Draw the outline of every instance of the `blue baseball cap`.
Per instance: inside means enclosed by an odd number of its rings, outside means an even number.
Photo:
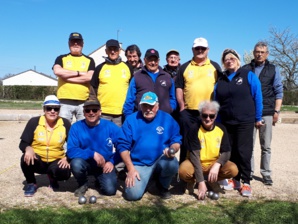
[[[148,92],[144,93],[141,99],[140,104],[145,104],[154,105],[158,102],[158,98],[156,94],[153,92]]]

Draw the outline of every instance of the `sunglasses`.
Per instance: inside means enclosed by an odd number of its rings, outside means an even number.
[[[51,107],[47,106],[49,107],[45,107],[45,110],[49,112],[53,110],[56,112],[59,112],[60,108],[61,107]]]
[[[205,120],[206,119],[209,117],[210,119],[214,119],[215,118],[215,114],[204,114],[203,112],[202,116]]]
[[[90,113],[92,111],[94,113],[96,113],[100,110],[98,109],[84,109],[85,113]]]
[[[198,51],[199,50],[205,51],[207,48],[205,47],[195,47],[194,49]]]

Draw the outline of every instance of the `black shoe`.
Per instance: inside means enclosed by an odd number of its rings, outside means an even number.
[[[263,176],[263,181],[264,185],[270,185],[270,187],[273,183],[273,182],[270,176]]]
[[[172,197],[171,193],[170,193],[169,189],[163,187],[159,182],[158,180],[157,182],[157,187],[159,191],[160,195],[161,198],[164,199],[168,199]]]
[[[77,197],[84,196],[84,195],[88,189],[88,187],[86,184],[79,187],[79,188],[75,190],[74,195]]]
[[[168,199],[172,197],[172,196],[169,190],[164,188],[160,190],[160,197],[163,199]]]
[[[56,179],[52,177],[48,174],[48,178],[50,183],[49,185],[49,189],[50,188],[54,191],[58,190],[59,189],[59,185],[57,180]]]

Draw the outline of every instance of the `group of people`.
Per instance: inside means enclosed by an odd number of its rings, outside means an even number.
[[[21,160],[21,167],[26,179],[25,196],[33,196],[37,189],[34,173],[47,174],[49,179],[49,187],[55,190],[60,187],[58,181],[69,179],[72,173],[78,184],[78,188],[74,191],[75,196],[84,195],[88,189],[88,175],[94,175],[100,193],[107,195],[115,195],[117,190],[117,176],[120,170],[125,172],[124,198],[133,201],[141,199],[145,192],[150,179],[154,178],[161,197],[165,199],[172,197],[169,188],[173,177],[177,174],[191,193],[196,185],[198,189],[198,199],[204,199],[207,192],[220,182],[226,190],[237,189],[242,196],[249,197],[253,194],[250,183],[254,173],[253,152],[254,142],[258,130],[261,146],[261,174],[265,185],[273,185],[270,166],[272,127],[277,122],[282,102],[283,90],[280,74],[276,66],[267,61],[269,53],[267,44],[259,41],[254,48],[254,59],[242,68],[239,54],[234,49],[224,49],[221,59],[223,71],[217,63],[208,58],[209,47],[207,39],[201,37],[195,39],[192,46],[193,58],[181,65],[179,52],[173,48],[166,53],[167,64],[163,68],[159,65],[160,59],[159,52],[152,48],[147,50],[142,62],[140,48],[136,45],[129,45],[125,51],[127,61],[123,62],[119,54],[121,49],[118,41],[113,39],[106,41],[106,61],[96,66],[92,58],[82,53],[84,42],[81,34],[75,32],[70,34],[68,42],[70,53],[58,56],[54,63],[53,70],[58,79],[57,97],[53,95],[47,96],[43,104],[44,115],[30,119],[21,137],[20,148],[23,153]],[[180,150],[179,162],[175,155]],[[72,121],[74,115],[77,122]]]

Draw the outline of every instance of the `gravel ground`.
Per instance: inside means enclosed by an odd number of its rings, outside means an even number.
[[[48,188],[48,181],[45,175],[36,175],[38,184],[38,190],[34,197],[29,198],[23,197],[24,179],[19,163],[21,152],[18,148],[19,139],[27,121],[0,121],[0,141],[1,145],[0,150],[1,155],[0,172],[1,185],[0,192],[0,211],[17,207],[35,209],[50,206],[62,206],[72,208],[80,207],[73,193],[77,186],[73,176],[67,182],[60,182],[60,188],[58,192],[54,192]],[[289,124],[281,123],[276,125],[273,130],[272,153],[272,159],[271,163],[273,172],[272,177],[274,182],[273,186],[265,186],[261,181],[261,176],[259,172],[259,167],[256,167],[255,178],[251,183],[253,191],[253,196],[247,200],[272,200],[298,201],[298,167],[297,163],[298,159],[297,147],[298,143],[298,124]],[[102,196],[97,191],[94,185],[94,179],[90,178],[90,187],[86,194],[87,197],[94,195],[98,197],[97,203],[93,207],[106,208],[113,208],[129,206],[162,204],[176,208],[183,206],[198,206],[198,204],[213,203],[220,203],[222,199],[243,201],[248,199],[240,196],[237,191],[228,191],[224,194],[219,195],[221,198],[218,202],[208,200],[203,201],[199,201],[193,196],[181,193],[181,184],[174,180],[171,189],[173,196],[171,199],[163,201],[155,194],[155,189],[152,185],[141,201],[135,202],[128,202],[123,199],[122,194],[122,189],[123,182],[119,181],[119,189],[116,195],[111,197]],[[256,164],[259,164],[260,150],[259,143],[256,141],[255,154]],[[3,114],[3,110],[0,110],[0,114]],[[38,111],[35,115],[42,112]],[[14,112],[17,114],[21,112]]]

